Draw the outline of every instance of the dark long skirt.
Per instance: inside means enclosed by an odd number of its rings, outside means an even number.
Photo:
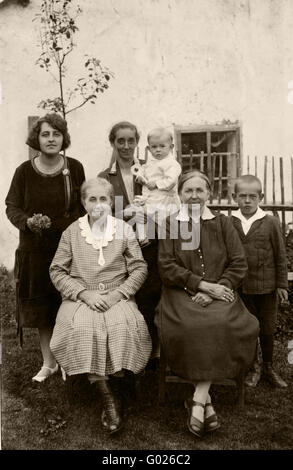
[[[157,259],[158,253],[158,240],[152,240],[151,244],[143,248],[142,249],[143,256],[148,266],[148,276],[146,280],[135,296],[138,307],[146,322],[154,345],[157,343],[157,330],[154,323],[155,310],[159,302],[161,294],[161,280],[158,271]]]
[[[39,252],[36,251],[30,252],[18,250],[16,251],[15,264],[15,271],[17,306],[17,311],[16,311],[18,330],[24,327],[43,328],[54,327],[56,317],[61,301],[61,297],[51,282],[49,274],[49,268],[55,252],[54,250]]]
[[[253,361],[259,329],[258,320],[250,314],[237,294],[233,303],[216,300],[206,307],[202,307],[191,300],[184,290],[163,287],[162,296],[156,313],[155,322],[158,328],[160,341],[170,367],[175,374],[191,381],[213,381],[237,377],[242,370],[247,369]]]

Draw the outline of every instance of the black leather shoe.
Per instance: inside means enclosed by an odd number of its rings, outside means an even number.
[[[102,425],[105,430],[111,434],[118,432],[123,427],[123,422],[120,413],[120,405],[117,399],[113,394],[109,384],[107,380],[100,380],[95,383],[101,395],[103,403],[103,409],[102,413],[101,418]]]
[[[263,363],[263,378],[267,380],[269,383],[275,387],[280,388],[284,388],[288,387],[287,383],[281,378],[273,368],[272,363],[266,362],[268,363]]]
[[[246,385],[250,387],[256,387],[261,377],[261,367],[259,363],[257,362],[256,361],[253,365],[252,369],[249,371],[245,379],[245,385]]]
[[[193,401],[193,397],[189,399],[185,400],[184,405],[188,412],[187,426],[190,432],[196,436],[200,438],[203,437],[204,433],[204,423],[192,416],[192,410],[193,406],[200,406],[204,408],[205,408],[205,405],[199,402],[195,401]]]

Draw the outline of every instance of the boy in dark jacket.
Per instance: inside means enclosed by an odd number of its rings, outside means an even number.
[[[248,271],[240,289],[240,295],[247,308],[258,318],[260,325],[260,333],[259,337],[263,362],[263,377],[274,386],[282,388],[287,386],[286,382],[280,377],[272,367],[275,324],[278,302],[286,302],[288,298],[287,264],[285,247],[278,219],[266,213],[258,206],[263,197],[260,179],[252,175],[242,175],[235,183],[233,198],[238,203],[239,209],[232,214],[232,221],[237,230],[245,250],[248,266]],[[246,384],[255,387],[260,379],[260,368],[256,361],[246,380]]]

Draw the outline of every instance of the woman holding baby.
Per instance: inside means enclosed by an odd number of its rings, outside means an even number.
[[[154,195],[160,192],[166,195],[170,186],[175,189],[175,197],[177,201],[176,183],[181,170],[180,166],[173,157],[170,166],[170,153],[173,147],[169,133],[165,131],[156,132],[151,136],[154,140],[148,142],[151,153],[158,155],[155,160],[156,168],[145,165],[148,169],[146,174],[142,173],[145,182],[135,176],[134,167],[139,164],[135,161],[135,151],[138,145],[140,137],[136,125],[125,121],[114,124],[109,134],[109,141],[113,150],[112,160],[109,167],[98,175],[105,178],[113,185],[115,197],[120,196],[122,201],[120,214],[114,213],[128,222],[131,212],[127,211],[134,202],[139,204],[143,198],[147,202],[150,195]],[[158,241],[156,233],[154,238],[150,238],[146,244],[142,238],[140,242],[143,254],[148,266],[148,277],[136,296],[137,303],[146,321],[153,341],[153,357],[156,357],[156,346],[157,342],[156,329],[154,325],[154,313],[160,298],[161,288],[161,283],[157,267],[157,259]],[[136,225],[143,225],[146,221],[146,214],[136,212]],[[169,168],[175,164],[176,170],[167,175],[168,181],[165,177],[165,167],[169,172]],[[161,174],[161,182],[160,191],[156,184],[159,180],[158,174]],[[168,202],[173,202],[173,198],[168,198]],[[168,156],[168,162],[164,161],[165,156]],[[151,144],[154,144],[155,148],[151,148]]]

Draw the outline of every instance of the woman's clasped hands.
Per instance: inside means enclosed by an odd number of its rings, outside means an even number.
[[[80,300],[85,303],[93,310],[99,312],[103,312],[108,310],[114,305],[124,298],[123,294],[119,291],[105,292],[100,293],[95,290],[85,290],[80,292],[78,296],[78,300]]]
[[[227,302],[234,302],[234,294],[233,290],[224,285],[215,283],[210,283],[205,281],[201,281],[199,285],[199,289],[203,292],[198,292],[195,297],[200,300],[198,303],[203,302],[207,305],[212,302],[208,300],[208,296],[210,299],[221,300]],[[199,296],[199,294],[207,294],[203,295]]]
[[[208,295],[208,294],[201,292],[197,292],[197,294],[196,295],[192,297],[192,301],[204,307],[208,306],[209,304],[213,302],[213,298]]]

